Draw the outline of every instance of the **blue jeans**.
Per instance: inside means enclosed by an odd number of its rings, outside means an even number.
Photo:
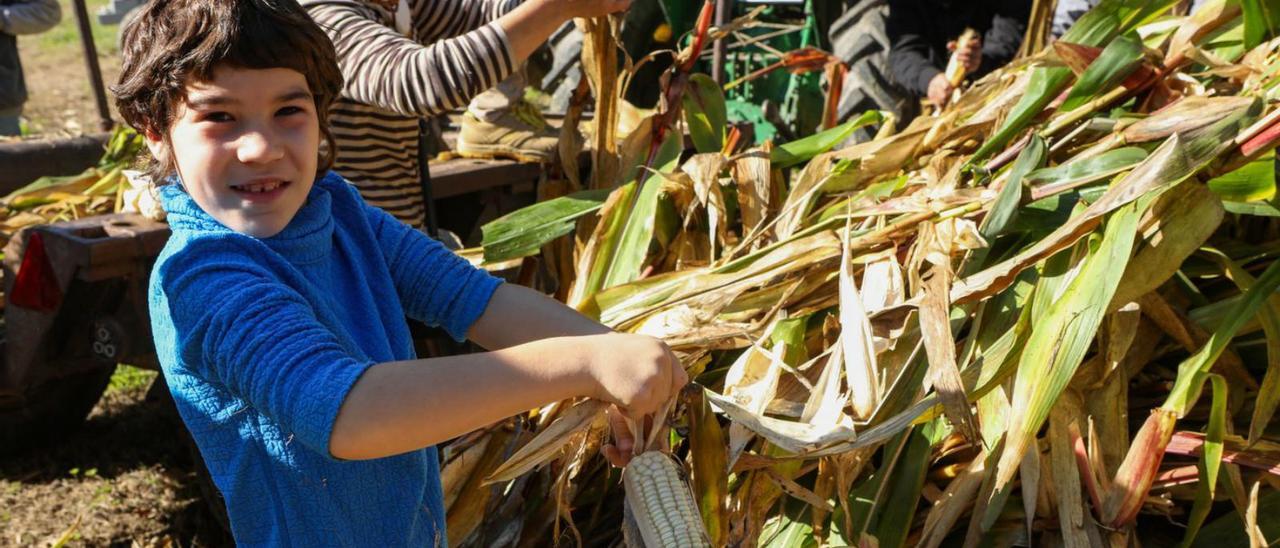
[[[17,136],[21,135],[21,128],[18,114],[13,115],[0,115],[0,135],[5,136]]]

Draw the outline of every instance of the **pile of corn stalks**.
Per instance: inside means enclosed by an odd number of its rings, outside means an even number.
[[[67,176],[45,176],[0,198],[0,250],[4,247],[12,235],[22,228],[34,225],[44,224],[121,211],[124,205],[126,191],[131,187],[123,172],[136,162],[145,149],[141,135],[124,126],[119,126],[108,139],[104,154],[96,166],[91,167],[79,174]]]
[[[1071,546],[1184,545],[1263,546],[1280,539],[1280,452],[1273,420],[1280,397],[1280,229],[1273,150],[1280,136],[1280,43],[1274,2],[1210,0],[1188,17],[1171,15],[1174,1],[1105,0],[1052,46],[975,82],[948,108],[900,129],[876,112],[796,143],[743,147],[727,124],[717,84],[689,70],[704,43],[751,24],[748,19],[709,31],[704,22],[664,79],[664,102],[629,134],[613,135],[631,63],[613,64],[610,22],[586,21],[588,77],[596,94],[597,131],[590,179],[547,186],[545,200],[485,227],[485,253],[490,262],[537,255],[559,298],[618,330],[649,334],[669,341],[695,380],[672,413],[670,445],[687,470],[703,521],[714,545],[1062,545]],[[601,403],[568,400],[456,441],[447,448],[444,476],[450,535],[457,544],[538,546],[549,538],[595,546],[620,541],[621,475],[597,455],[606,431]],[[854,128],[879,123],[876,139],[831,152]],[[683,132],[689,133],[697,153],[681,154]],[[566,141],[564,158],[572,160],[581,144]]]

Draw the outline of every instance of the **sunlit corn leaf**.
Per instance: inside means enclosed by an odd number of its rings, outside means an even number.
[[[835,444],[854,440],[858,437],[850,427],[838,425],[833,427],[816,426],[808,423],[778,419],[750,410],[739,404],[732,398],[707,391],[706,396],[713,406],[729,417],[732,422],[760,435],[779,447],[794,454],[815,454],[820,449],[826,448]]]
[[[485,251],[485,261],[494,262],[535,254],[544,244],[573,231],[577,219],[600,209],[610,190],[588,190],[538,203],[511,213],[482,226],[482,245]]]
[[[595,400],[584,400],[572,406],[489,475],[485,480],[486,484],[511,480],[549,461],[556,456],[560,450],[577,436],[581,435],[589,429],[603,426],[605,403]]]
[[[1227,135],[1233,135],[1252,121],[1260,109],[1260,105],[1255,99],[1248,110],[1240,110],[1212,125],[1195,130],[1188,135],[1185,142],[1177,133],[1154,151],[1140,164],[1112,185],[1101,198],[1091,204],[1082,214],[1072,216],[1069,221],[1035,244],[1022,251],[1018,255],[957,282],[952,291],[952,301],[958,303],[989,295],[1007,286],[1018,272],[1030,265],[1068,246],[1098,225],[1101,216],[1153,190],[1163,190],[1179,183],[1202,169],[1208,162],[1232,146]]]
[[[1148,1],[1118,0],[1102,2],[1084,15],[1061,37],[1059,41],[1088,46],[1102,47],[1119,33],[1135,27],[1166,11],[1177,2],[1169,0]],[[1000,128],[974,153],[969,163],[975,165],[1006,146],[1066,87],[1072,78],[1071,69],[1062,66],[1034,68],[1026,92],[1008,114]]]
[[[1199,465],[1199,484],[1183,541],[1181,546],[1185,548],[1191,545],[1208,515],[1214,500],[1223,450],[1223,438],[1225,433],[1227,417],[1227,394],[1228,388],[1225,379],[1218,375],[1210,375],[1213,391],[1211,413]]]
[[[618,93],[617,42],[607,16],[577,20],[584,35],[581,58],[584,75],[590,83],[596,99],[594,114],[596,129],[593,136],[591,189],[612,188],[617,185],[618,155]]]
[[[920,305],[919,323],[929,362],[929,381],[941,400],[947,417],[962,436],[971,441],[979,440],[976,421],[972,415],[957,365],[950,318],[951,308],[948,296],[952,276],[949,263],[951,242],[943,241],[942,230],[933,229],[922,231],[932,236],[926,240],[926,247],[917,249],[927,255],[937,253],[943,256],[942,264],[933,263],[929,268],[929,276],[921,289],[924,298]]]
[[[752,233],[761,228],[765,219],[769,216],[772,206],[772,171],[770,158],[770,145],[766,143],[765,147],[751,149],[739,155],[734,159],[731,174],[737,190],[739,208],[744,234]]]
[[[1049,452],[1049,464],[1047,472],[1051,475],[1060,527],[1063,537],[1063,545],[1074,548],[1086,548],[1090,546],[1088,530],[1094,527],[1093,519],[1086,514],[1086,507],[1080,479],[1081,471],[1077,466],[1075,450],[1071,435],[1071,428],[1078,425],[1083,416],[1079,394],[1069,392],[1063,394],[1059,404],[1055,405],[1050,415],[1048,432]],[[1038,498],[1036,494],[1026,489],[1024,473],[1023,500]],[[1038,450],[1033,449],[1028,452],[1027,460],[1040,458]],[[1034,519],[1029,515],[1028,520]]]
[[[1181,21],[1171,38],[1168,46],[1163,64],[1167,66],[1174,66],[1178,64],[1185,58],[1187,54],[1205,35],[1241,14],[1241,7],[1239,2],[1232,0],[1209,0],[1202,3],[1197,8],[1190,16]]]
[[[504,448],[510,436],[507,432],[497,431],[484,436],[484,443],[478,443],[450,464],[467,467],[452,474],[454,484],[444,484],[449,487],[446,495],[452,495],[452,501],[446,505],[446,525],[451,535],[463,540],[483,522],[493,490],[484,486],[485,473],[498,465],[504,455]],[[442,473],[442,481],[449,469],[448,465]]]
[[[1115,37],[1079,77],[1059,109],[1064,112],[1074,110],[1118,85],[1142,64],[1145,52],[1143,44],[1135,33]]]
[[[856,419],[869,418],[879,402],[879,369],[877,365],[870,322],[853,278],[848,241],[842,247],[841,264],[839,273],[841,334],[840,339],[846,379],[851,393],[850,402]]]
[[[996,491],[1003,491],[1007,488],[1027,447],[1031,444],[1059,395],[1074,374],[1090,345],[1122,274],[1132,250],[1139,218],[1152,198],[1143,198],[1136,203],[1121,208],[1110,218],[1100,239],[1089,244],[1090,250],[1077,274],[1067,285],[1064,293],[1039,315],[1022,356],[1014,386],[1009,436],[996,469]],[[987,509],[987,519],[1002,509],[990,505]]]
[[[838,126],[798,140],[779,145],[771,152],[771,160],[775,169],[783,169],[803,163],[822,153],[826,152],[849,137],[858,129],[866,126],[882,123],[885,115],[879,111],[867,111],[858,117]]]
[[[710,77],[704,74],[691,74],[683,96],[683,116],[696,150],[701,153],[720,152],[724,145],[724,138],[727,122],[727,116],[724,96],[720,86]]]
[[[661,187],[658,181],[654,180],[642,186],[626,214],[627,220],[614,250],[601,288],[607,288],[634,280],[639,276],[649,254],[649,246],[654,236],[655,220]],[[671,172],[676,168],[679,152],[679,136],[673,136],[666,141],[661,148],[656,161],[660,171]],[[646,178],[647,174],[638,175],[637,183]]]
[[[1249,108],[1254,101],[1251,97],[1232,96],[1214,97],[1190,96],[1182,99],[1130,125],[1122,130],[1123,142],[1131,144],[1150,142],[1166,138],[1176,133],[1186,135],[1194,131],[1216,123],[1243,110]]]
[[[1208,183],[1208,187],[1224,201],[1239,202],[1268,201],[1276,195],[1275,166],[1275,156],[1274,151],[1270,151],[1255,160],[1236,170],[1212,179]]]

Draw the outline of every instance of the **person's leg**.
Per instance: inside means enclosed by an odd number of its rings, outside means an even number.
[[[508,157],[520,160],[547,163],[553,161],[557,152],[558,142],[558,132],[546,125],[536,107],[523,100],[526,79],[522,68],[493,88],[483,92],[473,99],[464,115],[461,131],[457,143],[457,153],[470,157]]]
[[[0,136],[21,136],[20,111],[13,113],[0,113]]]
[[[504,113],[516,107],[523,99],[524,88],[527,84],[525,73],[522,67],[513,74],[493,87],[476,96],[469,105],[468,110],[481,120],[492,123],[498,121]]]

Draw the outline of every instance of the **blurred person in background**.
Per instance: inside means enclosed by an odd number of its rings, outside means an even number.
[[[957,51],[971,77],[979,77],[1011,61],[1017,53],[1023,39],[1031,4],[1030,0],[890,0],[886,30],[891,43],[889,58],[889,78],[917,99],[926,99],[934,105],[944,105],[953,88],[943,74],[952,51]],[[955,43],[967,27],[976,30],[979,37],[962,44]]]
[[[61,20],[61,12],[58,0],[0,0],[0,135],[17,136],[21,134],[20,116],[28,94],[17,45],[17,35],[35,34],[49,30]]]

